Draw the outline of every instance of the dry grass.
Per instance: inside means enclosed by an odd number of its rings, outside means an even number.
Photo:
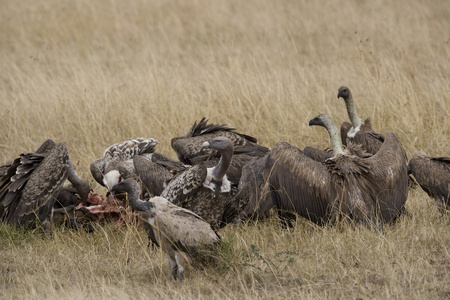
[[[36,149],[47,137],[66,143],[78,173],[89,180],[98,192],[103,192],[90,176],[88,166],[108,145],[136,137],[153,137],[159,139],[158,151],[173,156],[170,146],[171,137],[184,134],[193,122],[204,116],[217,123],[230,123],[241,131],[257,137],[262,145],[271,147],[280,139],[300,146],[328,147],[328,139],[324,130],[308,127],[308,121],[320,113],[330,114],[338,124],[347,119],[343,101],[335,99],[338,87],[345,84],[351,87],[360,117],[370,116],[378,132],[394,131],[410,155],[415,148],[434,156],[449,155],[450,139],[450,35],[450,4],[446,1],[211,1],[91,1],[40,1],[1,1],[0,68],[0,164],[10,160],[20,153]],[[52,240],[0,227],[0,298],[92,299],[181,298],[388,298],[450,298],[450,241],[448,216],[440,218],[430,199],[419,189],[410,193],[407,205],[410,215],[386,230],[385,236],[343,224],[333,228],[319,228],[301,220],[291,232],[281,229],[276,220],[227,228],[220,232],[224,239],[220,262],[180,284],[169,279],[167,262],[163,253],[147,250],[145,232],[136,228],[97,227],[94,234],[59,229]]]

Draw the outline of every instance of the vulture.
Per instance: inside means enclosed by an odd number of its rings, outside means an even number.
[[[303,149],[303,154],[312,159],[323,163],[328,159],[332,157],[333,155],[332,151],[326,150],[322,150],[312,147],[311,147],[308,146]]]
[[[174,177],[166,186],[160,196],[177,205],[190,210],[199,215],[215,228],[223,227],[227,221],[222,219],[225,214],[225,210],[231,200],[232,184],[228,179],[226,174],[230,166],[233,154],[233,142],[228,138],[220,136],[202,143],[202,147],[212,149],[220,152],[220,159],[216,166],[209,168],[204,164],[199,164],[192,166]]]
[[[97,159],[92,162],[90,166],[90,170],[93,177],[99,184],[108,188],[109,189],[123,179],[137,176],[136,175],[133,163],[133,157],[137,155],[145,156],[150,158],[155,150],[154,148],[158,143],[157,139],[150,138],[146,139],[140,138],[130,140],[119,144],[115,144],[107,148],[104,153],[103,157]]]
[[[443,213],[450,208],[450,157],[431,157],[427,156],[423,153],[417,153],[410,161],[408,167],[409,168],[408,172],[413,175],[417,182],[426,193],[435,200],[437,206],[440,212]]]
[[[138,199],[140,186],[136,181],[130,180],[124,180],[112,188],[113,191],[121,190],[127,192],[130,205],[133,209],[139,211],[143,220],[148,234],[152,234],[152,237],[167,255],[171,268],[171,272],[175,279],[182,280],[184,275],[184,271],[197,262],[202,262],[209,257],[214,258],[215,247],[220,243],[220,238],[207,222],[190,210],[180,207],[159,196],[151,198],[149,201],[143,201]]]
[[[159,196],[164,189],[166,185],[175,175],[185,171],[187,167],[182,163],[178,161],[175,161],[159,153],[153,153],[151,157],[147,157],[143,155],[138,155],[133,157],[133,162],[136,173],[152,198],[154,196]]]
[[[237,188],[237,192],[230,204],[226,209],[227,215],[224,216],[224,219],[231,220],[231,222],[235,223],[239,220],[243,220],[250,219],[254,220],[261,219],[273,206],[272,202],[269,196],[267,185],[263,173],[269,153],[265,157],[253,157],[243,168],[241,177]]]
[[[89,184],[77,175],[70,161],[68,151],[66,147],[63,143],[56,144],[50,139],[44,142],[35,152],[21,154],[20,157],[8,163],[0,168],[3,175],[0,179],[0,217],[2,222],[13,225],[20,226],[30,229],[36,228],[41,223],[44,229],[47,234],[51,234],[51,226],[50,221],[55,202],[57,198],[62,192],[64,182],[68,179],[79,194],[82,203],[86,203],[90,189]]]
[[[248,135],[243,134],[236,132],[236,129],[230,127],[226,124],[217,125],[212,123],[208,124],[208,120],[202,118],[200,122],[195,121],[193,125],[185,136],[172,138],[171,145],[181,162],[188,165],[195,165],[201,163],[206,163],[208,168],[217,164],[220,156],[220,152],[214,149],[202,147],[202,143],[220,136],[230,139],[234,147],[233,157],[227,174],[230,181],[237,185],[240,178],[242,169],[245,164],[254,157],[263,157],[269,152],[268,148],[257,144],[257,139]]]
[[[360,145],[349,142],[346,151],[342,149],[339,139],[338,129],[330,117],[326,115],[320,115],[308,122],[310,126],[316,125],[325,127],[329,133],[333,151],[333,156],[322,163],[308,157],[299,149],[285,142],[277,143],[268,157],[264,171],[271,193],[273,202],[281,217],[288,217],[293,212],[318,224],[324,224],[330,221],[335,221],[341,215],[347,216],[371,227],[379,222],[383,223],[391,221],[398,217],[403,210],[407,198],[408,188],[408,181],[405,151],[395,135],[391,132],[387,132],[385,141],[379,151],[373,156],[364,155],[364,151]]]
[[[350,89],[345,86],[341,86],[338,91],[337,97],[344,99],[351,124],[345,121],[341,126],[341,137],[343,146],[347,146],[349,140],[357,144],[361,144],[364,150],[371,154],[377,153],[381,147],[384,141],[384,136],[375,132],[372,128],[370,118],[363,120],[358,117],[354,104],[352,95]]]

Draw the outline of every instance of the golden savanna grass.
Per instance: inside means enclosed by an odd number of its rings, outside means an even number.
[[[410,156],[416,148],[432,156],[450,156],[450,3],[446,1],[269,1],[265,0],[231,1],[192,0],[186,1],[45,0],[41,1],[1,1],[0,20],[0,165],[23,153],[35,150],[47,137],[66,144],[78,174],[89,180],[96,192],[105,193],[89,174],[89,164],[111,144],[137,137],[153,137],[161,141],[156,150],[174,158],[169,139],[185,133],[194,121],[206,116],[213,123],[230,123],[242,132],[257,137],[261,144],[271,148],[277,141],[284,140],[298,146],[329,147],[329,139],[324,129],[308,127],[308,121],[320,113],[330,114],[338,125],[347,119],[344,103],[336,98],[338,88],[345,84],[352,89],[359,116],[372,118],[376,131],[394,131]],[[440,216],[431,199],[420,188],[410,191],[407,204],[409,214],[393,225],[385,226],[386,235],[346,224],[322,228],[300,219],[291,230],[283,229],[277,220],[226,227],[220,231],[223,241],[217,264],[193,273],[181,284],[170,279],[168,262],[161,251],[148,249],[146,233],[139,227],[96,226],[94,234],[57,228],[52,239],[44,239],[38,234],[21,232],[5,226],[0,227],[0,299],[164,299],[168,298],[225,299],[280,298],[305,299],[331,298],[370,299],[425,299],[450,298],[450,251],[449,216]]]

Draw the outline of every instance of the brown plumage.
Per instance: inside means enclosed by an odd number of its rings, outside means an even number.
[[[70,161],[67,149],[63,143],[55,144],[52,140],[47,140],[38,148],[36,152],[21,154],[20,157],[5,166],[6,170],[0,180],[0,215],[2,222],[14,225],[24,226],[27,228],[35,228],[38,224],[42,224],[47,233],[50,233],[50,215],[55,203],[56,198],[61,190],[66,179],[70,181],[79,194],[83,203],[87,203],[87,199],[90,189],[88,183],[79,177],[74,170]]]
[[[393,133],[388,132],[384,143],[378,153],[368,158],[364,158],[349,154],[348,150],[343,151],[339,142],[338,130],[331,118],[325,115],[320,115],[310,121],[310,125],[317,125],[324,126],[329,132],[333,148],[333,157],[329,159],[323,164],[312,159],[303,154],[299,149],[284,142],[278,143],[272,150],[267,161],[265,171],[272,194],[272,198],[281,215],[285,212],[294,212],[316,223],[323,224],[331,219],[335,220],[340,213],[353,218],[360,222],[372,225],[378,221],[388,222],[396,218],[402,211],[407,198],[408,188],[407,184],[406,157],[405,151]],[[349,142],[347,149],[360,146]]]
[[[411,159],[409,163],[409,172],[413,175],[417,182],[428,195],[434,199],[440,212],[443,213],[450,208],[450,157],[431,157],[427,156],[423,153],[421,153]]]
[[[187,169],[172,179],[161,194],[162,197],[179,206],[191,210],[202,217],[215,228],[223,226],[222,220],[226,208],[231,200],[231,183],[227,178],[226,172],[228,171],[233,153],[233,144],[231,140],[225,137],[220,136],[201,144],[205,148],[211,148],[220,152],[221,156],[219,161],[214,168],[209,168],[204,164],[195,165]]]
[[[146,139],[140,138],[130,140],[119,144],[115,144],[107,148],[104,153],[103,157],[97,159],[92,162],[90,166],[90,170],[93,177],[100,185],[110,188],[123,179],[134,177],[136,176],[133,163],[133,157],[139,155],[151,157],[158,142],[156,139],[150,138]]]
[[[230,127],[226,124],[216,125],[203,118],[199,123],[195,122],[186,135],[181,137],[176,137],[172,139],[171,144],[181,162],[185,164],[193,165],[201,163],[206,163],[209,168],[216,165],[221,154],[216,150],[201,147],[202,143],[220,136],[230,139],[234,147],[234,151],[231,165],[227,174],[229,180],[238,185],[243,166],[254,157],[261,157],[268,153],[270,149],[257,144],[256,138],[236,132],[236,129]]]
[[[358,117],[354,104],[352,95],[350,89],[345,86],[339,88],[337,98],[343,98],[346,104],[347,110],[351,123],[345,122],[341,125],[341,135],[342,143],[345,147],[349,141],[361,145],[368,153],[373,154],[377,153],[384,141],[384,136],[375,132],[372,128],[371,122],[369,118],[363,120]]]
[[[255,157],[244,166],[242,170],[242,175],[237,188],[237,192],[226,211],[228,213],[224,217],[227,223],[233,222],[234,223],[240,220],[252,219],[253,220],[262,219],[273,206],[272,200],[271,200],[263,173],[268,156],[261,157]]]
[[[152,157],[148,157],[140,155],[135,156],[133,159],[134,168],[138,176],[149,193],[151,197],[155,196],[159,196],[164,189],[167,183],[176,175],[184,171],[187,167],[180,162],[171,160],[171,159],[159,153],[153,153]]]
[[[220,243],[220,238],[212,229],[210,225],[199,216],[193,212],[175,205],[162,197],[153,197],[148,202],[137,199],[140,193],[138,184],[132,180],[125,180],[111,188],[115,192],[119,190],[127,192],[130,205],[133,209],[139,211],[145,227],[150,239],[154,239],[161,248],[168,256],[173,276],[181,281],[185,270],[198,262],[202,262],[204,258],[210,257],[214,256],[214,249],[216,245]]]
[[[312,159],[321,162],[325,162],[325,161],[333,156],[332,151],[325,151],[312,147],[311,147],[308,146],[303,149],[303,154]]]

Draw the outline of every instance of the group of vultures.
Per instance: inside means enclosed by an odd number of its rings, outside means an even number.
[[[271,149],[259,145],[254,137],[240,133],[226,124],[216,125],[205,119],[194,123],[185,136],[172,138],[171,145],[179,160],[174,160],[156,151],[158,140],[140,138],[113,145],[106,149],[103,156],[93,161],[89,168],[94,179],[108,190],[105,197],[93,193],[87,181],[79,177],[72,166],[65,144],[47,140],[34,152],[24,154],[0,167],[0,219],[4,223],[29,229],[41,228],[50,236],[53,223],[63,223],[93,231],[92,221],[107,220],[106,215],[114,215],[123,221],[127,214],[133,215],[145,229],[154,247],[160,247],[168,256],[173,276],[181,281],[185,269],[213,253],[220,242],[218,230],[228,224],[250,219],[258,220],[275,211],[287,225],[293,218],[302,217],[320,225],[332,224],[344,218],[383,233],[383,225],[396,219],[404,213],[409,187],[416,182],[434,199],[442,214],[449,208],[450,168],[450,157],[428,157],[422,152],[408,162],[405,150],[394,133],[379,134],[373,130],[369,119],[360,119],[356,112],[350,88],[342,86],[337,95],[345,101],[350,121],[342,124],[340,130],[329,116],[322,114],[309,121],[309,126],[322,126],[329,132],[331,147],[324,151],[310,147],[301,149],[286,142],[279,142]]]

